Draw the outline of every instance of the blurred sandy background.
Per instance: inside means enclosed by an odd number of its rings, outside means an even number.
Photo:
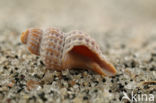
[[[96,0],[98,1],[92,0],[24,0],[0,0],[0,30],[4,32],[13,32],[18,31],[17,35],[24,31],[28,28],[35,27],[56,27],[66,30],[64,31],[69,31],[74,29],[78,29],[87,32],[95,37],[99,42],[101,46],[105,47],[105,43],[100,35],[108,34],[109,35],[114,36],[112,40],[108,42],[116,42],[117,46],[122,37],[122,43],[127,44],[129,48],[137,48],[139,49],[143,47],[141,46],[148,43],[146,42],[151,42],[150,45],[155,45],[154,41],[156,41],[156,29],[155,31],[156,25],[156,0]],[[6,33],[2,33],[0,35],[4,34]]]
[[[42,0],[0,0],[0,29],[2,29],[8,27],[17,28],[21,30],[21,31],[26,28],[34,26],[44,26],[42,27],[52,26],[65,27],[69,26],[73,28],[74,29],[85,29],[85,31],[105,31],[112,30],[112,29],[117,32],[121,30],[129,29],[127,30],[133,29],[137,27],[137,32],[140,31],[147,31],[155,28],[156,18],[156,1],[154,0],[95,0]]]

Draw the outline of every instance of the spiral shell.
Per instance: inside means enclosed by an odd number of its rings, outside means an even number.
[[[34,54],[39,55],[40,55],[44,63],[48,69],[59,70],[69,69],[74,68],[79,68],[90,69],[102,75],[107,76],[105,75],[111,76],[115,74],[116,74],[116,70],[113,65],[108,62],[104,57],[98,45],[95,41],[94,39],[93,39],[88,35],[80,31],[75,30],[68,33],[64,33],[61,31],[55,28],[48,28],[44,30],[43,29],[35,28],[31,28],[33,29],[29,29],[22,33],[21,37],[21,41],[25,44],[27,45],[29,51]]]

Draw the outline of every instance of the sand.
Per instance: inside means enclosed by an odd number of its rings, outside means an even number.
[[[138,95],[145,94],[150,98],[149,94],[156,96],[156,43],[155,16],[152,11],[154,1],[150,0],[151,2],[142,9],[136,9],[139,5],[140,8],[144,7],[143,4],[146,4],[145,0],[135,3],[134,7],[126,7],[129,3],[133,4],[133,2],[122,2],[122,0],[118,2],[110,1],[106,0],[97,2],[88,0],[70,1],[62,0],[64,1],[44,0],[46,1],[38,0],[33,1],[29,0],[25,1],[17,0],[12,1],[8,0],[1,0],[0,3],[0,76],[0,103],[44,103],[42,102],[50,103],[83,103],[129,103],[128,100],[121,100],[125,92],[131,99],[131,92]],[[20,34],[28,28],[32,28],[34,27],[39,27],[43,28],[50,27],[56,27],[65,32],[77,29],[86,32],[94,38],[99,44],[103,53],[112,63],[117,68],[117,75],[110,77],[102,77],[92,71],[85,70],[67,70],[59,72],[57,71],[52,72],[50,71],[44,76],[45,67],[40,57],[30,54],[24,45],[20,42]],[[43,76],[47,78],[43,80]],[[139,102],[146,101],[144,100]]]

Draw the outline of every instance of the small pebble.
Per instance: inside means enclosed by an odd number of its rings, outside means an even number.
[[[45,93],[43,92],[39,94],[38,95],[44,103],[45,101],[46,103],[47,99],[45,96]]]
[[[88,100],[88,98],[89,97],[85,96],[84,95],[83,100]]]

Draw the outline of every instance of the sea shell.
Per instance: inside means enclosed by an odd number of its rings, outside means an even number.
[[[59,70],[69,69],[76,68],[80,68],[92,70],[104,76],[111,76],[116,74],[116,70],[114,66],[107,61],[104,57],[97,43],[88,35],[80,31],[75,31],[77,30],[68,33],[64,33],[61,31],[55,28],[48,28],[44,30],[43,29],[35,28],[31,28],[33,29],[29,29],[22,33],[21,37],[21,41],[25,44],[27,45],[29,51],[34,54],[39,55],[40,55],[44,63],[48,69]]]

